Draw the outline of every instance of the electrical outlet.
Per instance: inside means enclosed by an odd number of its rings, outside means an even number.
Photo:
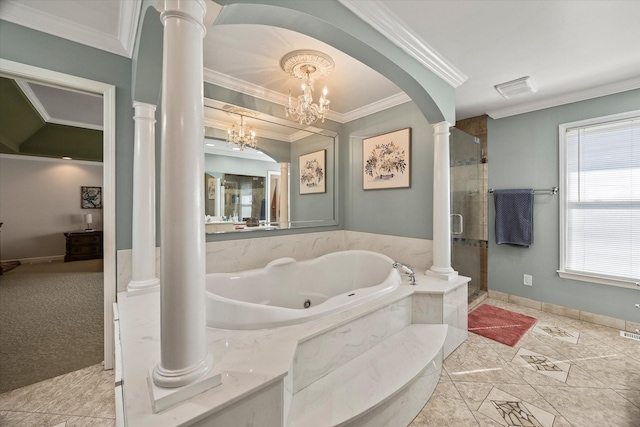
[[[532,275],[524,274],[523,277],[523,284],[527,286],[532,286]]]

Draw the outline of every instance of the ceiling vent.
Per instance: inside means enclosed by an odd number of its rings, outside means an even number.
[[[499,84],[494,86],[495,88],[504,98],[509,99],[514,97],[536,92],[537,90],[533,85],[530,77],[528,76],[507,82]]]

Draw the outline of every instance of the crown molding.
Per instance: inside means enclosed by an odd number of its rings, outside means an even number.
[[[213,84],[245,94],[284,106],[288,101],[288,96],[252,83],[206,68],[203,69],[203,77],[205,82]],[[341,114],[330,110],[325,119],[327,119],[341,123],[345,123],[341,119]]]
[[[80,128],[100,131],[104,130],[103,126],[73,121],[54,118],[49,118],[48,123],[56,124],[75,127]]]
[[[640,77],[636,77],[627,80],[571,93],[516,105],[489,111],[486,112],[492,119],[498,119],[540,110],[600,97],[633,90],[640,88]]]
[[[127,1],[121,0],[119,27],[118,39],[127,53],[127,58],[132,58],[135,44],[137,30],[141,12],[141,6],[142,0],[129,0]]]
[[[360,108],[351,111],[342,115],[343,123],[349,122],[396,106],[411,101],[411,99],[404,91]]]
[[[0,153],[0,158],[10,159],[15,160],[19,160],[34,161],[56,163],[67,163],[65,164],[73,163],[74,165],[103,166],[103,161],[74,160],[76,159],[63,159],[56,157],[48,157],[34,156],[18,154],[8,154]]]
[[[203,73],[204,81],[216,85],[284,106],[288,100],[288,96],[277,92],[207,68],[204,68]],[[340,113],[330,110],[327,115],[326,119],[342,124],[349,122],[392,107],[411,101],[411,98],[403,92],[397,94],[365,106],[346,113]]]
[[[370,25],[388,39],[439,77],[455,88],[459,86],[469,78],[445,59],[436,51],[424,41],[405,24],[379,0],[370,0],[365,2],[350,0],[338,0],[342,4]]]
[[[286,142],[293,142],[291,137],[285,134],[259,129],[261,130],[256,130],[256,137],[259,141],[260,137],[264,138]],[[225,122],[206,117],[205,117],[204,121],[204,125],[208,127],[222,131],[226,133],[234,124],[234,122]]]
[[[105,33],[86,26],[78,22],[71,21],[62,17],[52,15],[32,7],[28,4],[17,0],[4,0],[0,9],[0,18],[7,21],[69,40],[95,48],[129,58],[132,56],[137,26],[140,13],[141,0],[120,0],[120,9],[119,30],[117,36]]]
[[[288,97],[285,95],[280,93],[249,82],[206,68],[203,69],[203,77],[205,82],[213,84],[242,93],[261,99],[283,105],[287,102]]]
[[[30,85],[26,81],[19,79],[15,79],[16,83],[40,116],[45,122],[50,122],[51,118],[43,104],[40,101],[40,100],[33,91]]]
[[[205,138],[204,143],[204,150],[205,154],[209,154],[248,159],[270,163],[277,163],[276,161],[261,151],[250,149],[252,148],[247,148],[243,151],[236,151],[226,147],[226,142],[222,140],[214,138]],[[225,149],[221,149],[207,145],[213,143],[213,142],[225,145]]]

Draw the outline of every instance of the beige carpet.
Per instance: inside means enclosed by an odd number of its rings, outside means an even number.
[[[100,363],[103,359],[103,260],[91,260],[65,263],[60,262],[22,265],[0,276],[0,393]]]

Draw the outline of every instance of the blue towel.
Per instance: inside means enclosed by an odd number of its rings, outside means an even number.
[[[525,247],[530,247],[533,243],[533,207],[534,189],[514,189],[512,190],[495,190],[493,194],[494,198],[496,214],[495,223],[496,244],[507,244]]]

